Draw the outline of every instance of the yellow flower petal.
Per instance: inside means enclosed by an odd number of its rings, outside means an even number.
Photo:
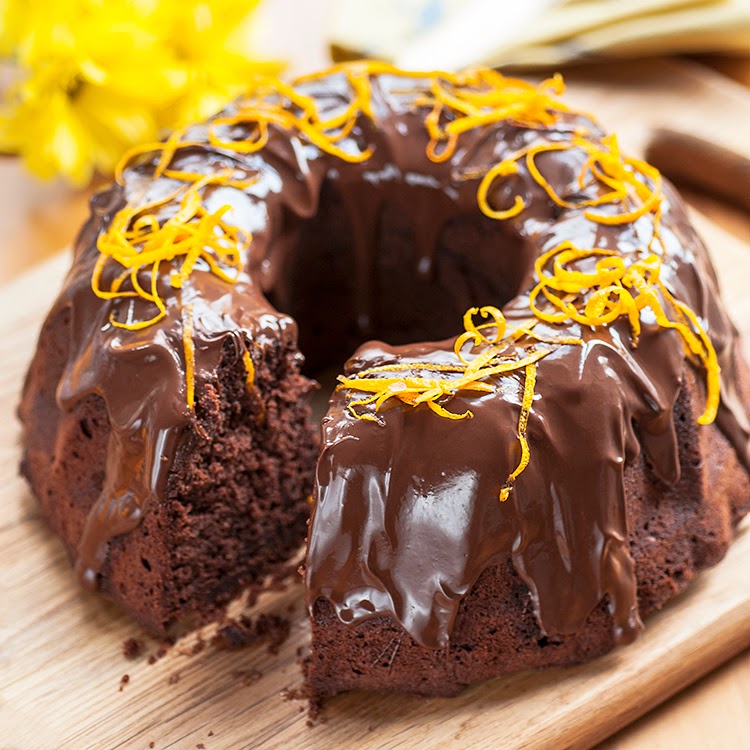
[[[58,0],[49,3],[24,0],[0,0],[0,25],[4,25],[0,49],[15,60],[20,79],[6,90],[0,110],[0,148],[21,154],[31,170],[42,177],[60,173],[77,183],[85,182],[96,170],[110,174],[119,156],[138,141],[158,139],[160,128],[171,128],[211,114],[247,87],[255,72],[279,72],[279,64],[253,61],[246,45],[239,50],[228,40],[244,27],[258,0]]]

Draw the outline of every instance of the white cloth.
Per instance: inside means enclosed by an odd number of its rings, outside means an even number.
[[[750,0],[376,0],[335,0],[332,9],[329,36],[331,44],[359,55],[397,61],[407,67],[455,69],[475,63],[497,66],[548,67],[576,60],[631,57],[684,52],[709,52],[750,53]]]

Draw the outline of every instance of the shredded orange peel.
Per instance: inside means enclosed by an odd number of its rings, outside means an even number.
[[[349,162],[362,162],[370,158],[373,151],[369,148],[359,151],[348,151],[336,145],[350,133],[361,113],[372,117],[369,100],[369,86],[366,100],[360,91],[344,112],[327,120],[321,119],[314,99],[299,92],[292,86],[275,79],[269,79],[260,83],[251,100],[241,100],[237,103],[236,112],[215,118],[209,125],[208,138],[212,146],[245,154],[259,151],[267,144],[270,124],[289,130],[295,130],[324,152]],[[233,129],[238,132],[238,137],[230,136]]]
[[[427,362],[402,362],[377,366],[360,371],[350,376],[339,376],[338,390],[345,389],[361,395],[348,403],[347,409],[355,418],[381,423],[377,414],[388,400],[395,399],[406,405],[414,407],[424,404],[439,416],[454,420],[474,417],[470,409],[459,413],[448,410],[443,403],[462,392],[489,393],[496,390],[490,379],[524,371],[524,385],[517,435],[521,450],[521,459],[500,490],[499,500],[506,501],[516,479],[529,463],[530,453],[526,432],[535,389],[537,363],[560,345],[582,345],[582,340],[575,337],[552,338],[537,336],[532,329],[536,321],[524,322],[508,333],[506,319],[499,309],[489,306],[469,309],[464,316],[464,333],[457,337],[454,346],[456,364]],[[489,321],[478,324],[473,321],[476,314]],[[536,349],[537,342],[551,344],[550,348]]]
[[[644,308],[650,309],[659,327],[676,331],[680,336],[687,353],[698,360],[706,372],[707,401],[704,411],[697,421],[701,424],[710,424],[715,420],[720,400],[719,367],[716,351],[694,311],[674,297],[661,279],[662,260],[652,252],[626,265],[624,258],[616,251],[598,248],[580,249],[565,241],[542,255],[535,261],[535,271],[538,282],[531,292],[529,299],[530,308],[536,319],[553,324],[563,324],[570,321],[595,328],[607,325],[622,317],[627,318],[630,326],[632,347],[637,346],[641,330],[640,314]],[[594,272],[575,271],[573,264],[597,257]],[[544,308],[539,306],[540,296],[547,302]],[[675,320],[669,318],[665,308],[670,309]]]
[[[353,93],[349,106],[334,118],[324,121],[317,114],[314,101],[295,92],[296,98],[304,100],[298,106],[309,118],[302,133],[312,142],[328,131],[334,131],[337,140],[350,132],[361,114],[375,121],[372,102],[371,77],[379,74],[415,81],[428,81],[428,88],[415,92],[412,107],[430,109],[424,121],[430,140],[427,147],[427,156],[435,162],[444,161],[452,156],[461,133],[495,123],[508,120],[528,128],[551,126],[561,113],[569,111],[568,107],[556,98],[564,92],[564,80],[558,74],[536,86],[521,79],[508,77],[494,70],[478,66],[456,73],[433,71],[406,71],[380,61],[365,60],[335,66],[323,72],[300,77],[293,84],[298,85],[336,73],[344,75]],[[344,158],[350,161],[363,161],[371,152],[367,149],[355,155],[347,153]],[[293,101],[289,92],[283,94]]]
[[[534,396],[537,372],[537,363],[526,364],[523,396],[517,431],[517,436],[521,449],[521,457],[517,466],[511,473],[500,491],[499,500],[505,503],[517,478],[525,469],[530,461],[530,451],[527,434],[528,421]]]
[[[199,261],[203,261],[211,272],[228,283],[234,283],[242,272],[242,252],[251,239],[225,218],[231,207],[226,204],[210,214],[203,206],[201,191],[207,186],[231,183],[229,171],[205,176],[162,197],[138,206],[127,206],[117,213],[107,231],[100,235],[97,241],[99,255],[92,276],[92,290],[100,298],[113,300],[140,297],[156,307],[156,313],[150,318],[134,321],[120,321],[111,313],[110,321],[114,326],[131,330],[138,330],[154,324],[166,316],[166,304],[159,290],[161,264],[181,260],[178,266],[173,265],[169,277],[171,288],[180,289],[191,274]],[[167,219],[161,222],[154,212],[164,208],[179,200],[178,209]],[[107,284],[103,285],[105,270],[111,261],[122,269]],[[140,276],[143,271],[148,277],[147,288],[142,284]]]
[[[403,362],[377,366],[363,370],[351,376],[339,376],[339,388],[370,394],[347,404],[352,416],[370,421],[380,421],[375,413],[356,410],[373,404],[376,413],[388,399],[394,398],[411,406],[425,405],[439,415],[456,421],[474,416],[470,409],[462,413],[451,412],[439,402],[464,391],[491,392],[496,389],[485,381],[489,378],[524,368],[550,353],[551,349],[533,350],[525,356],[503,355],[512,345],[528,332],[526,327],[520,327],[507,336],[504,335],[506,325],[504,315],[494,307],[471,308],[466,314],[465,321],[477,313],[494,318],[493,322],[476,327],[471,321],[465,332],[455,341],[454,352],[458,361],[454,364],[427,362]],[[472,342],[472,349],[479,346],[480,352],[470,359],[461,349],[468,341]],[[495,328],[497,334],[489,340],[481,331],[489,326]],[[430,375],[396,374],[400,372],[426,373]]]
[[[94,293],[102,299],[115,300],[139,298],[157,308],[153,316],[135,320],[119,320],[112,311],[109,321],[113,326],[133,331],[152,326],[167,315],[167,306],[160,289],[162,263],[170,264],[168,283],[174,289],[181,289],[199,263],[228,284],[236,282],[243,270],[242,254],[251,238],[226,219],[231,206],[225,205],[210,213],[204,208],[202,192],[207,187],[221,185],[247,185],[234,179],[232,170],[224,170],[214,174],[195,176],[188,173],[188,181],[163,197],[138,206],[127,206],[117,213],[107,231],[99,236],[97,243],[99,255],[93,271],[91,283]],[[194,374],[188,356],[195,348],[185,345],[188,407],[192,410],[194,401]],[[174,205],[178,208],[169,218],[160,221],[155,213]],[[183,334],[193,333],[191,308],[190,318],[183,317]],[[109,263],[116,264],[117,269],[108,282],[103,281]],[[165,168],[163,174],[180,182],[186,173],[171,172]],[[248,382],[252,384],[252,373],[248,370]]]
[[[186,367],[186,400],[189,410],[193,411],[195,403],[195,344],[193,336],[194,327],[193,314],[193,305],[189,303],[182,306],[183,334],[183,344]]]
[[[255,367],[248,349],[244,350],[242,357],[246,372],[246,384],[249,389],[254,385],[255,379]]]
[[[379,422],[377,412],[391,398],[414,407],[423,404],[441,417],[457,420],[473,417],[470,410],[455,414],[442,405],[460,392],[493,392],[492,378],[523,371],[524,382],[517,436],[522,451],[519,463],[499,492],[503,501],[531,458],[526,433],[535,389],[538,361],[559,346],[582,344],[576,336],[543,337],[533,330],[537,322],[601,327],[625,316],[629,322],[634,347],[638,343],[641,309],[650,308],[659,326],[677,331],[688,353],[706,368],[707,404],[699,423],[708,424],[715,418],[719,402],[719,369],[716,353],[696,314],[672,295],[660,279],[661,260],[650,251],[658,236],[664,199],[660,172],[645,162],[622,155],[615,135],[596,139],[580,124],[564,136],[565,140],[531,144],[479,174],[477,201],[482,213],[496,220],[513,219],[527,208],[524,198],[516,194],[511,207],[502,210],[489,205],[495,182],[520,174],[520,163],[556,206],[582,211],[587,221],[618,226],[652,215],[653,231],[644,256],[628,265],[620,253],[599,248],[579,249],[567,242],[542,255],[536,262],[537,283],[528,300],[534,319],[508,333],[504,315],[494,307],[471,308],[464,317],[464,331],[455,342],[456,364],[419,362],[384,365],[339,378],[341,388],[360,394],[347,407],[356,418]],[[369,160],[373,148],[349,138],[363,117],[375,122],[371,77],[385,75],[426,82],[413,92],[412,108],[425,110],[426,156],[434,162],[444,162],[454,154],[461,134],[504,120],[530,130],[553,127],[570,109],[558,99],[565,89],[559,74],[536,85],[479,66],[459,73],[402,71],[384,62],[359,61],[296,79],[291,85],[270,77],[257,77],[252,95],[208,123],[207,144],[227,155],[255,153],[267,144],[271,126],[293,132],[322,151],[353,164]],[[207,146],[183,128],[161,143],[148,143],[127,152],[117,169],[116,178],[123,185],[125,168],[143,157],[156,161],[152,175],[176,182],[173,193],[140,205],[126,204],[98,240],[99,255],[91,280],[96,295],[111,300],[139,297],[157,308],[150,319],[120,321],[112,313],[111,324],[133,331],[156,323],[167,314],[159,283],[162,263],[170,264],[169,285],[179,290],[199,265],[231,284],[243,273],[243,254],[252,239],[230,223],[227,204],[210,213],[203,206],[204,191],[220,185],[243,189],[252,183],[240,169],[225,169],[211,175],[171,168],[180,150]],[[570,149],[581,151],[584,157],[577,181],[581,191],[597,187],[595,198],[569,199],[555,192],[536,160],[545,153]],[[334,115],[320,112],[317,101],[296,87],[334,73],[346,77],[352,99]],[[182,314],[187,377],[194,378],[193,312]],[[243,353],[249,387],[256,372],[248,350]],[[575,264],[597,257],[593,273],[575,270]],[[105,273],[109,262],[120,266],[115,275]],[[194,383],[187,391],[190,409],[194,403]],[[476,325],[474,315],[490,320]],[[543,342],[551,348],[536,349]]]
[[[525,128],[547,127],[556,122],[560,113],[569,111],[566,105],[555,98],[564,92],[564,82],[558,74],[536,86],[520,79],[507,77],[496,71],[483,68],[475,68],[454,75],[438,74],[431,79],[429,93],[421,94],[415,101],[415,106],[431,107],[425,119],[425,125],[431,140],[427,147],[427,157],[436,162],[446,161],[453,155],[460,135],[471,130],[504,121],[511,121]]]
[[[489,202],[489,193],[496,180],[519,174],[518,162],[523,159],[530,175],[544,190],[554,204],[567,209],[584,209],[584,217],[593,222],[609,225],[630,224],[649,214],[653,214],[653,230],[649,248],[658,240],[663,198],[661,173],[644,161],[623,156],[614,133],[598,141],[575,135],[571,140],[538,144],[524,148],[495,165],[481,177],[477,195],[479,207],[486,216],[500,220],[512,218],[521,214],[527,205],[521,196],[516,196],[512,207],[504,210],[494,209]],[[541,172],[536,160],[540,154],[573,149],[583,151],[586,157],[577,179],[578,185],[582,191],[596,183],[600,186],[601,194],[592,199],[568,200],[558,194]],[[603,212],[592,209],[610,205],[618,206],[625,210]]]

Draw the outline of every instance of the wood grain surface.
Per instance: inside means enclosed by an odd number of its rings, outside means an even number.
[[[32,351],[40,320],[55,295],[68,264],[66,255],[58,255],[0,289],[0,312],[7,325],[0,352],[0,487],[0,748],[11,750],[127,748],[219,748],[583,748],[593,746],[716,666],[750,646],[750,590],[746,573],[750,544],[748,523],[724,562],[701,576],[683,596],[647,622],[647,634],[633,646],[576,669],[522,674],[481,684],[450,700],[350,693],[328,703],[327,722],[308,729],[300,702],[283,700],[280,692],[301,682],[295,652],[307,639],[301,586],[263,599],[257,611],[281,612],[292,619],[292,634],[276,657],[261,647],[228,653],[211,647],[191,656],[194,635],[180,642],[153,666],[146,657],[158,647],[112,606],[79,590],[60,544],[42,523],[32,497],[17,474],[18,429],[13,415],[21,379]],[[670,111],[699,110],[698,91],[713,90],[711,80],[683,69],[685,87],[679,96],[670,73],[670,100],[659,109],[655,89],[645,103],[637,69],[632,83],[620,82],[616,99],[592,73],[577,73],[573,95],[599,113],[604,123],[620,132],[629,150],[641,150],[651,127],[669,121]],[[725,297],[746,340],[750,344],[750,295],[738,269],[750,269],[750,222],[707,198],[693,199],[709,215],[694,217],[717,262]],[[742,747],[722,718],[732,707],[739,718],[744,704],[696,703],[715,719],[716,733],[698,733],[689,717],[697,692],[684,693],[683,732],[679,740],[673,713],[661,722],[661,735],[650,732],[648,719],[608,742],[607,748]],[[131,636],[147,641],[147,653],[131,663],[121,655],[122,642]],[[748,675],[748,656],[742,656],[730,668]],[[0,218],[22,224],[5,212]],[[122,675],[130,679],[120,692]]]

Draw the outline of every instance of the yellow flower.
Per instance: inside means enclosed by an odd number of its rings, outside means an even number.
[[[256,0],[0,0],[0,55],[11,56],[18,72],[0,104],[0,149],[20,154],[31,171],[45,178],[60,173],[76,184],[86,184],[95,172],[110,174],[122,153],[136,142],[156,139],[163,131],[209,115],[250,85],[254,74],[279,72],[280,64],[253,60],[247,52],[246,34]]]

